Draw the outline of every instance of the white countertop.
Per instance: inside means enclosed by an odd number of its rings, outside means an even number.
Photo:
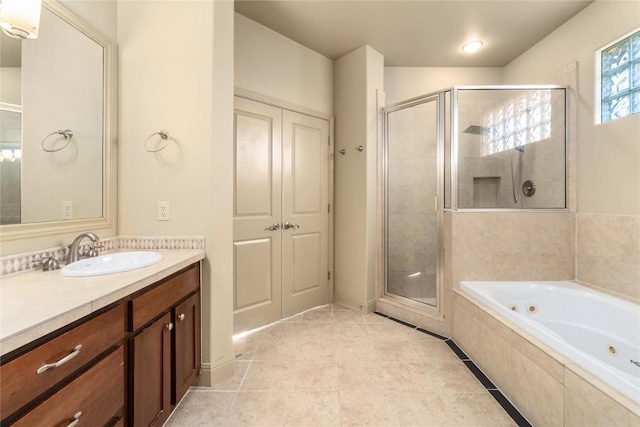
[[[3,355],[100,309],[164,278],[204,258],[204,250],[156,250],[164,256],[162,262],[133,271],[90,277],[63,277],[59,270],[47,272],[34,271],[1,277],[0,283],[0,355]]]

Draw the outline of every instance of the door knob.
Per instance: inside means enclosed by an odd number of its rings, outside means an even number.
[[[284,225],[284,229],[286,230],[291,229],[295,229],[300,228],[300,226],[295,224],[292,224],[288,222],[285,222]]]
[[[275,223],[265,229],[265,231],[276,231],[280,229],[281,228],[281,224],[279,223]]]

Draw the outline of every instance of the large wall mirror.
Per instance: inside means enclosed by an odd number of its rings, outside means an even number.
[[[9,240],[39,235],[109,227],[113,219],[111,185],[116,166],[111,156],[115,135],[115,87],[114,46],[94,29],[56,2],[44,1],[38,39],[19,41],[2,34],[1,44],[0,135],[0,240]]]

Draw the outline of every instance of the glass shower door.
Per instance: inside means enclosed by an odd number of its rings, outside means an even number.
[[[386,200],[386,293],[410,299],[420,303],[436,306],[438,294],[439,220],[437,201],[438,191],[438,114],[439,98],[436,96],[385,110]]]

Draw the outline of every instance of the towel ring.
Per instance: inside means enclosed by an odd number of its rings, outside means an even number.
[[[145,141],[145,148],[147,152],[154,153],[158,152],[162,150],[166,147],[168,143],[169,133],[166,131],[161,130],[151,134]],[[161,145],[161,147],[157,149],[150,149],[148,145],[149,139],[155,135],[159,135],[161,139],[165,141],[163,145]]]
[[[51,133],[44,137],[41,142],[41,148],[46,152],[57,152],[67,147],[74,133],[68,129],[66,130],[59,130]],[[56,149],[50,149],[46,148],[44,144],[47,139],[54,135],[61,135],[65,137],[66,143],[62,146]]]

